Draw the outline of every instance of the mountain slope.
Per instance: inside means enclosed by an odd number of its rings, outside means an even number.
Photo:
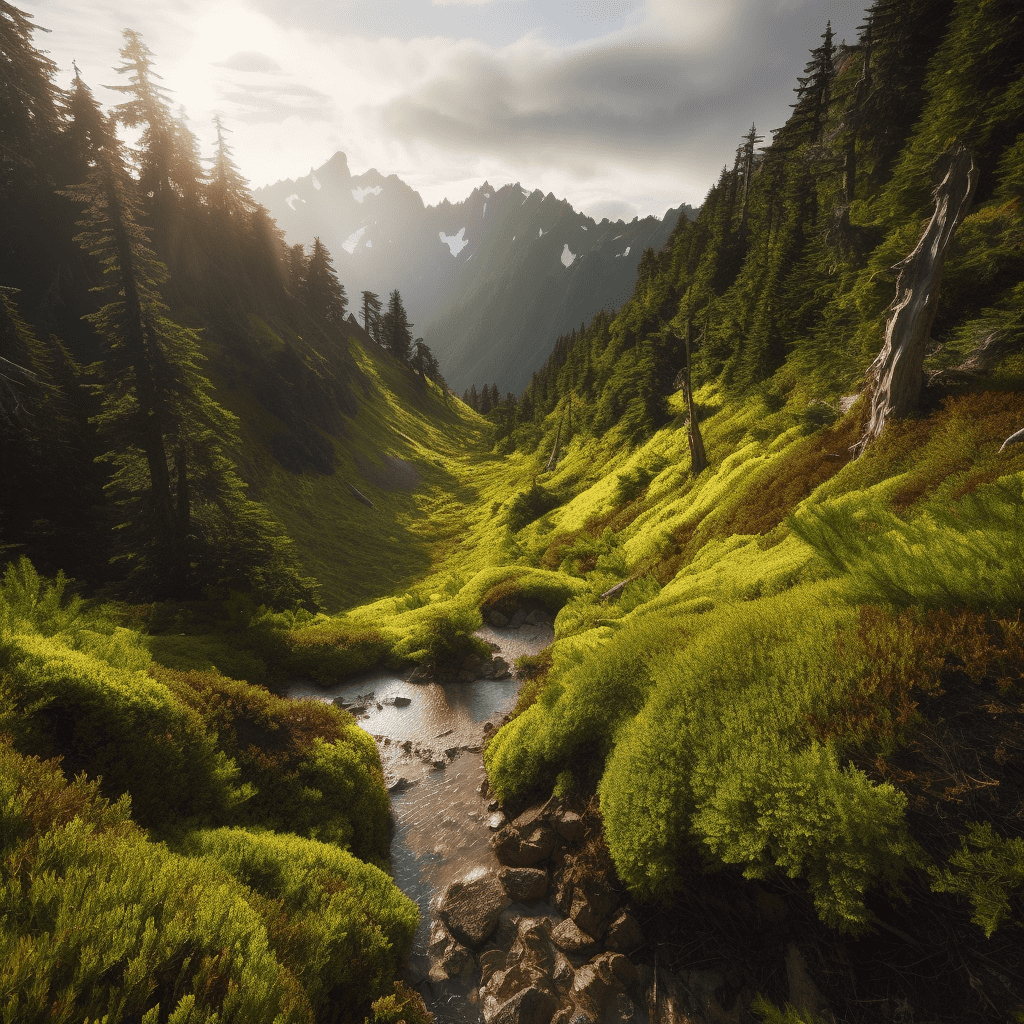
[[[553,340],[609,304],[623,301],[631,290],[640,256],[646,246],[661,247],[686,207],[668,211],[664,217],[599,223],[573,210],[566,201],[509,184],[495,190],[486,182],[460,203],[425,207],[417,194],[396,176],[384,177],[374,170],[353,177],[341,152],[300,179],[275,183],[254,193],[275,218],[291,242],[310,244],[317,235],[328,247],[354,308],[358,308],[360,291],[371,290],[384,297],[397,287],[417,331],[434,351],[450,384],[459,392],[473,383],[498,382],[502,391],[521,391]]]

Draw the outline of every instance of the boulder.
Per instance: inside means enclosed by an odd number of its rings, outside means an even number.
[[[545,612],[539,609],[535,609],[525,616],[524,623],[534,625],[540,627],[550,625],[550,618]]]
[[[556,831],[566,841],[574,844],[582,841],[585,834],[585,825],[580,815],[570,810],[563,809],[555,813],[553,817],[553,824]]]
[[[623,911],[613,920],[606,933],[605,942],[607,948],[622,953],[628,953],[640,947],[644,942],[644,936],[639,924],[629,911]]]
[[[548,858],[554,849],[554,831],[545,822],[538,822],[523,829],[519,827],[519,818],[517,820],[501,829],[491,840],[492,847],[498,859],[502,864],[514,867],[527,867],[532,866]]]
[[[583,874],[581,878],[575,878],[569,915],[581,929],[597,939],[602,938],[612,915],[621,904],[621,898],[603,874]]]
[[[435,921],[432,926],[428,952],[431,962],[428,978],[432,983],[437,983],[460,978],[468,980],[475,966],[472,952],[454,938],[441,922]]]
[[[514,996],[499,1005],[488,1014],[485,1009],[484,1018],[487,1024],[549,1024],[558,1006],[558,999],[549,989],[536,985],[519,990]]]
[[[505,824],[505,817],[500,811],[490,814],[487,820],[488,828],[490,831],[495,832],[499,831]]]
[[[399,776],[390,783],[387,788],[391,793],[401,792],[409,788],[415,784],[403,776]]]
[[[488,618],[489,622],[496,628],[503,628],[508,626],[509,620],[505,615],[495,609],[489,613]]]
[[[582,931],[572,919],[566,919],[557,924],[551,931],[552,942],[561,949],[568,953],[589,953],[595,949],[596,942],[590,935]]]
[[[386,698],[384,703],[398,708],[410,706],[412,702],[411,699],[405,696],[398,695],[393,697]]]
[[[503,911],[511,904],[501,885],[493,875],[488,874],[480,877],[453,882],[443,891],[438,908],[438,916],[455,938],[470,947],[481,946],[494,931]]]
[[[538,868],[520,867],[503,867],[498,873],[498,878],[508,895],[514,902],[527,903],[534,903],[544,899],[548,889],[548,875],[546,870]]]
[[[518,629],[522,626],[526,619],[526,612],[521,607],[513,615],[509,623],[510,628]]]

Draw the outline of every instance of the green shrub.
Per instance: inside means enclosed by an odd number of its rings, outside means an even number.
[[[538,701],[500,730],[485,752],[485,762],[492,787],[501,800],[526,792],[536,785],[551,784],[560,770],[578,767],[580,761],[593,760],[600,765],[608,754],[618,724],[633,717],[642,707],[651,683],[650,664],[663,637],[652,627],[642,627],[618,634],[595,651],[588,646],[558,650],[546,686]]]
[[[416,904],[399,891],[387,873],[331,845],[287,835],[229,829],[193,833],[184,847],[188,852],[214,862],[262,898],[254,902],[267,920],[269,944],[279,960],[298,979],[318,1020],[333,1019],[340,1009],[344,1018],[360,1021],[375,999],[389,997],[395,973],[408,952],[420,918]]]
[[[4,664],[8,727],[22,750],[48,757],[61,755],[70,774],[85,771],[91,778],[101,777],[104,795],[113,798],[130,793],[136,819],[147,827],[172,828],[189,816],[210,820],[226,814],[247,793],[236,786],[238,768],[219,748],[198,714],[176,702],[168,688],[138,669],[121,668],[65,645],[59,637],[7,633],[0,637],[0,658]]]
[[[357,726],[350,715],[322,701],[287,701],[259,688],[211,673],[181,672],[156,666],[152,671],[183,704],[194,710],[217,735],[219,744],[239,767],[239,780],[250,789],[250,798],[228,818],[233,823],[258,825],[338,844],[364,860],[385,864],[389,852],[389,805],[377,750],[372,738]]]
[[[1024,894],[1024,840],[1019,837],[1007,838],[997,835],[990,823],[972,823],[966,836],[962,837],[960,848],[952,854],[946,866],[930,868],[934,891],[955,894],[970,901],[973,909],[972,920],[990,937],[1003,923],[1024,924],[1021,918],[1021,898]]]
[[[76,1024],[90,1020],[116,1024],[193,1024],[313,1024],[310,1004],[297,981],[271,950],[264,921],[248,901],[248,891],[210,860],[180,856],[151,841],[130,821],[128,800],[111,806],[98,795],[97,785],[80,779],[66,785],[58,765],[20,756],[0,739],[0,959],[0,1001],[6,1019],[23,1024]]]
[[[904,822],[905,798],[890,786],[873,786],[863,774],[841,764],[835,750],[812,739],[808,724],[825,720],[854,684],[857,662],[839,663],[835,655],[835,629],[851,615],[840,607],[828,607],[820,587],[699,617],[700,629],[672,656],[654,666],[651,697],[641,713],[621,727],[599,788],[609,850],[625,883],[644,898],[663,896],[680,887],[688,865],[736,863],[752,878],[777,870],[806,879],[821,917],[835,927],[859,931],[871,920],[863,901],[866,890],[878,882],[893,882],[918,855]]]
[[[1024,605],[1024,474],[1016,474],[981,487],[947,510],[934,507],[907,522],[873,501],[858,495],[804,509],[788,521],[791,527],[833,571],[843,575],[847,594],[853,602],[885,601],[896,605],[951,606],[1009,611]]]
[[[517,493],[508,504],[508,519],[509,527],[513,532],[517,532],[561,504],[561,498],[534,481],[529,489]]]

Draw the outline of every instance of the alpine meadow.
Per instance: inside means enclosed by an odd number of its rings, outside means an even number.
[[[307,209],[308,239],[281,229],[236,165],[228,119],[216,119],[207,157],[141,33],[109,41],[116,102],[104,108],[79,70],[64,89],[35,15],[0,0],[0,1017],[3,1024],[664,1024],[1024,1024],[1024,10],[1018,0],[873,0],[851,45],[821,24],[783,127],[735,124],[735,154],[696,211],[678,199],[669,222],[595,220],[524,188],[473,196],[535,249],[515,263],[497,232],[430,315],[455,341],[419,337],[409,297],[441,292],[428,276],[346,291],[346,259]],[[366,720],[389,699],[335,696],[388,678],[470,704],[505,663],[492,655],[527,621],[554,631],[514,665],[515,696],[475,742],[449,749],[434,729],[420,777],[396,779],[394,765],[418,752]],[[413,804],[457,763],[486,771],[477,821],[492,860],[419,903],[395,867],[397,796]],[[480,379],[459,396],[445,379],[492,366],[530,382],[518,393]],[[417,196],[427,238],[447,261],[459,248]],[[624,292],[603,293],[625,262],[627,240],[644,246]],[[387,231],[413,264],[396,215]]]

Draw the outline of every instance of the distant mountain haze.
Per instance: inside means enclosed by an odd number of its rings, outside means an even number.
[[[551,352],[556,337],[589,320],[602,308],[612,310],[627,300],[633,290],[638,262],[646,247],[661,248],[683,212],[695,219],[696,211],[685,205],[667,211],[664,217],[598,222],[574,210],[567,201],[511,184],[495,189],[486,181],[461,202],[425,206],[417,192],[395,175],[384,176],[374,169],[352,176],[344,153],[338,152],[326,164],[295,180],[285,180],[255,191],[255,198],[268,209],[291,243],[310,245],[317,235],[329,249],[353,311],[360,318],[360,292],[370,289],[385,299],[395,287],[400,291],[414,329],[431,346],[451,387],[460,393],[474,383],[497,383],[501,391],[520,393]]]

